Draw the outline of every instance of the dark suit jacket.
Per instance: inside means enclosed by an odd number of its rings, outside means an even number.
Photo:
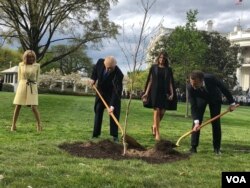
[[[163,89],[166,96],[169,95],[170,95],[170,87],[167,87],[171,84],[169,83],[172,83],[174,95],[173,98],[173,100],[166,100],[166,110],[176,110],[177,108],[177,97],[174,79],[172,70],[170,67],[166,67],[165,70],[165,79],[161,81],[163,82],[165,87]],[[151,75],[152,77],[152,84],[149,92],[149,96],[148,100],[149,100],[148,104],[145,106],[144,104],[144,107],[150,108],[154,108],[153,107],[156,102],[157,95],[158,79],[158,66],[157,64],[153,64],[150,69],[149,72],[144,90],[146,91],[148,83],[149,83]]]
[[[234,102],[233,96],[232,96],[230,92],[226,87],[221,80],[218,79],[214,76],[210,74],[204,74],[205,90],[206,91],[202,91],[199,89],[195,89],[190,85],[188,85],[188,89],[190,102],[191,106],[191,112],[194,119],[198,119],[199,115],[198,116],[199,111],[198,106],[197,99],[200,98],[204,99],[208,104],[210,103],[217,104],[215,103],[221,104],[222,102],[222,94],[225,96],[230,104]]]
[[[121,102],[121,95],[123,88],[122,79],[123,81],[123,74],[121,70],[120,70],[118,66],[115,67],[114,71],[109,74],[107,78],[104,78],[103,76],[105,69],[104,63],[104,59],[99,59],[93,69],[91,79],[96,81],[98,80],[97,84],[97,88],[101,94],[102,96],[110,106],[119,107]],[[99,96],[96,96],[96,103],[100,101],[100,100]]]

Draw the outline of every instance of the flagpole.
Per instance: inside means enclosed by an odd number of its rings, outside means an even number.
[[[241,23],[243,18],[243,0],[236,0],[236,3],[235,4],[239,6],[241,6],[240,9],[240,17],[238,22],[238,26],[241,27]]]

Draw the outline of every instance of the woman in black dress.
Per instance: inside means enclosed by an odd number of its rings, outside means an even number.
[[[147,100],[149,104],[148,103],[146,107],[151,108],[153,108],[153,121],[152,132],[155,137],[155,138],[158,142],[160,139],[160,131],[159,133],[160,122],[162,119],[166,110],[176,110],[177,108],[177,100],[175,88],[173,75],[172,70],[169,66],[169,62],[167,53],[163,52],[161,52],[157,58],[156,60],[156,64],[153,64],[150,69],[149,72],[145,88],[145,92],[142,98],[145,102]]]

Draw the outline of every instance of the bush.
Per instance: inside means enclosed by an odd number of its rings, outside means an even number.
[[[10,84],[3,84],[2,89],[2,91],[9,92],[14,92],[14,86]]]

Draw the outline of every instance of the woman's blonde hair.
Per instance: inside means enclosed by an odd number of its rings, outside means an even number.
[[[23,60],[24,64],[27,64],[27,57],[30,53],[34,58],[34,64],[36,61],[36,55],[34,51],[32,50],[26,50],[23,55]]]

